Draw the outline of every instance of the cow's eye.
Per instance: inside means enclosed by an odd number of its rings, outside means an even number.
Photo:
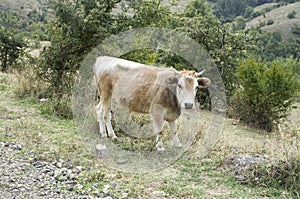
[[[182,85],[180,84],[178,84],[178,86],[181,90],[182,89]]]

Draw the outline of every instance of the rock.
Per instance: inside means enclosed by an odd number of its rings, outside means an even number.
[[[73,191],[74,190],[74,186],[70,186],[68,187],[67,188],[68,191]]]
[[[97,144],[96,147],[96,157],[103,159],[103,158],[107,158],[108,156],[108,151],[106,145],[101,144]]]
[[[242,156],[237,156],[234,158],[232,162],[236,164],[236,166],[240,166],[244,167],[248,166],[252,164],[257,164],[262,163],[267,161],[267,158],[263,156],[254,157],[250,156],[244,156],[240,155]]]
[[[61,171],[59,169],[55,169],[54,172],[53,177],[55,178],[59,178],[57,177],[61,175]]]
[[[112,191],[118,189],[119,191],[119,186],[116,182],[111,185],[108,184],[104,186],[103,191],[97,186],[93,186],[88,189],[84,188],[85,184],[79,184],[86,182],[76,180],[77,176],[84,170],[89,170],[79,166],[74,167],[71,161],[69,162],[61,159],[58,161],[53,162],[41,161],[35,156],[35,152],[28,147],[28,148],[18,143],[8,142],[0,142],[0,167],[1,175],[0,186],[5,188],[5,193],[0,190],[0,197],[9,198],[18,198],[21,196],[24,198],[62,199],[67,198],[100,198],[104,197],[109,198],[117,198]],[[22,146],[22,153],[19,152],[20,146]]]
[[[110,196],[105,196],[107,197],[103,197],[102,199],[114,199]]]
[[[237,181],[242,182],[243,182],[247,179],[243,176],[238,175],[236,176],[235,176]]]
[[[111,187],[113,187],[111,188],[115,190],[120,189],[120,185],[117,183],[112,183]]]
[[[154,191],[151,193],[152,197],[155,197],[153,198],[158,197],[162,197],[166,196],[166,193],[164,191],[156,190],[158,191]]]
[[[103,191],[106,195],[109,191],[110,187],[110,185],[106,184],[107,185],[104,185]]]
[[[247,178],[244,175],[245,171],[251,167],[251,165],[259,164],[264,163],[268,161],[267,157],[259,155],[259,156],[240,155],[235,157],[231,160],[232,165],[233,163],[234,165],[234,173],[236,180],[240,182],[241,183],[245,183],[247,182]]]
[[[75,167],[76,171],[77,173],[78,171],[78,173],[82,171],[83,167],[81,166],[77,166]]]
[[[128,161],[125,159],[118,159],[117,162],[117,164],[124,164]]]
[[[64,182],[68,180],[67,176],[61,176],[57,179],[59,180],[57,181]]]
[[[62,168],[62,163],[61,162],[57,162],[56,165],[57,168]]]

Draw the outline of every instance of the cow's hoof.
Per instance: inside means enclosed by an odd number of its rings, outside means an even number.
[[[160,152],[160,153],[165,151],[165,148],[161,146],[159,147],[157,147],[157,151]]]
[[[118,137],[115,135],[111,136],[108,136],[113,140],[118,140]]]
[[[176,134],[173,138],[173,146],[176,148],[181,148],[182,146],[182,145],[177,135]]]
[[[100,137],[103,138],[107,138],[107,135],[105,134],[100,134]]]

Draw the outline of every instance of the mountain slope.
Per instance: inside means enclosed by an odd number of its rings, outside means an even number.
[[[248,28],[256,26],[260,24],[260,23],[264,23],[267,24],[268,20],[272,20],[275,22],[271,25],[266,25],[262,28],[263,31],[267,31],[280,32],[283,38],[286,39],[290,37],[296,37],[296,35],[292,34],[291,31],[291,27],[295,24],[296,24],[300,25],[300,2],[296,2],[296,3],[286,5],[278,8],[266,13],[266,14],[255,18],[249,22],[247,24],[246,28]],[[296,13],[295,18],[290,19],[286,16],[291,12],[295,11]]]
[[[0,11],[3,12],[8,11],[12,11],[17,13],[22,16],[26,16],[29,12],[35,9],[37,9],[41,7],[47,3],[47,0],[0,0]]]

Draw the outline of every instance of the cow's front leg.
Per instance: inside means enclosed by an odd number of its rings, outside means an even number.
[[[163,148],[162,137],[162,131],[164,123],[164,120],[162,114],[152,114],[153,125],[153,129],[156,136],[156,145],[157,151],[161,151],[161,152],[165,150],[164,146]]]
[[[108,137],[110,137],[114,139],[118,138],[117,137],[114,132],[111,122],[111,114],[110,109],[106,109],[104,113],[104,117],[105,123],[107,129],[108,135]]]
[[[181,146],[182,148],[182,145],[178,137],[177,133],[176,122],[174,121],[170,122],[169,121],[169,125],[170,131],[173,137],[173,143],[174,147],[180,148]]]
[[[101,100],[97,106],[97,114],[99,125],[99,129],[101,130],[99,130],[101,138],[107,137],[106,132],[104,121],[103,106]]]

